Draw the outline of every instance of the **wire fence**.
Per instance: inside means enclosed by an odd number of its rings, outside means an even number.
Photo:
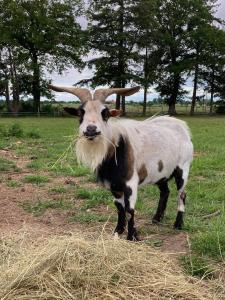
[[[60,107],[55,107],[52,111],[48,112],[22,112],[22,111],[15,114],[16,113],[10,112],[1,112],[0,110],[0,117],[56,117],[63,117],[68,116],[64,111],[62,106],[58,106]],[[151,116],[157,114],[167,114],[168,112],[168,106],[164,104],[160,105],[147,105],[146,110],[146,117]],[[126,112],[127,116],[142,116],[143,114],[143,107],[141,104],[137,103],[127,103],[126,106]],[[190,113],[191,105],[189,104],[177,104],[176,106],[176,110],[177,114],[184,115],[189,115]],[[195,115],[205,115],[209,114],[210,110],[210,106],[205,104],[206,105],[197,105],[195,108]],[[110,108],[114,108],[115,104],[108,104],[109,109]],[[213,108],[214,113],[216,109],[216,104]],[[76,104],[77,107],[80,104]]]

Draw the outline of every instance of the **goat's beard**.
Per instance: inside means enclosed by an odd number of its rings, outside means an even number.
[[[99,136],[94,139],[94,140],[90,141],[84,137],[79,138],[76,144],[76,149],[75,147],[77,160],[79,164],[82,164],[88,167],[94,172],[102,162],[105,158],[107,156],[108,148],[108,142],[103,136]]]

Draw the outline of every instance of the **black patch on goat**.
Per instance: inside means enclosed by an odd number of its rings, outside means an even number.
[[[133,174],[134,162],[133,151],[131,146],[128,140],[121,135],[116,150],[116,156],[117,162],[115,159],[115,153],[109,152],[107,156],[99,166],[97,169],[97,176],[98,180],[102,182],[106,181],[110,183],[112,194],[113,192],[115,196],[118,193],[124,192],[126,188],[126,182],[131,178]]]
[[[84,103],[80,106],[79,107],[79,108],[66,107],[62,108],[69,114],[74,116],[78,116],[80,117],[79,121],[80,125],[83,121],[83,119],[85,112],[84,108],[86,104],[86,102]]]
[[[116,207],[117,207],[118,216],[118,220],[117,225],[114,231],[115,233],[122,234],[124,232],[126,225],[126,214],[125,209],[122,205],[122,204],[116,201],[114,202]]]
[[[107,122],[110,116],[110,112],[108,108],[106,107],[102,110],[101,114],[104,121]]]
[[[178,211],[175,223],[174,224],[174,228],[180,230],[182,229],[183,223],[183,212],[179,211]]]
[[[158,166],[158,171],[161,172],[162,171],[164,166],[163,167],[163,162],[160,160],[159,159]]]
[[[177,166],[169,177],[170,178],[165,178],[165,177],[161,179],[157,182],[155,184],[159,186],[160,192],[160,198],[158,206],[157,211],[153,218],[153,223],[157,223],[161,221],[160,220],[164,215],[164,211],[165,211],[169,195],[168,181],[173,178],[174,178],[176,183],[177,189],[178,191],[182,188],[184,183],[183,176],[183,170],[178,166]],[[175,223],[174,224],[174,228],[178,229],[182,229],[183,223],[183,217],[184,213],[182,211],[178,211]],[[184,204],[185,206],[185,203],[186,195],[184,191],[181,195]]]
[[[181,169],[177,166],[173,173],[173,178],[174,176],[177,187],[177,190],[180,190],[182,187],[184,183],[183,176],[182,178],[183,174],[183,170]]]
[[[152,222],[154,223],[158,223],[164,217],[164,213],[166,209],[168,199],[170,191],[169,192],[168,184],[168,180],[164,179],[157,183],[158,188],[159,186],[160,193],[160,197],[157,210],[156,213],[153,218]]]

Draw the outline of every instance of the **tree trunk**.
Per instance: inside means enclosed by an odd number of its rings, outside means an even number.
[[[6,79],[5,86],[5,93],[6,103],[7,111],[10,112],[12,111],[12,108],[10,100],[9,85],[8,79],[7,81]]]
[[[33,74],[32,91],[34,103],[35,109],[38,115],[40,114],[40,78],[40,70],[38,62],[38,57],[36,53],[33,53],[32,56],[32,60]]]
[[[19,94],[19,90],[17,74],[16,67],[12,50],[9,47],[8,50],[9,55],[10,73],[10,77],[12,84],[12,88],[13,98],[12,107],[11,109],[13,113],[16,116],[18,114],[19,108],[19,101],[20,99]]]
[[[146,116],[146,112],[147,100],[147,92],[148,88],[145,84],[144,88],[144,92],[143,107],[143,116]]]
[[[145,51],[145,55],[144,70],[144,91],[143,108],[143,116],[147,115],[146,114],[147,97],[148,84],[147,79],[148,73],[147,75],[148,65],[148,49],[146,45]]]
[[[119,52],[118,59],[119,57],[118,64],[118,72],[117,76],[118,76],[119,87],[121,88],[125,88],[126,84],[125,77],[125,72],[124,45],[124,40],[125,39],[121,38],[119,44]],[[124,31],[124,2],[125,1],[121,0],[120,7],[119,26],[119,32],[121,35],[122,38]],[[123,117],[126,113],[125,109],[125,97],[122,96],[121,99],[121,103],[122,113]]]
[[[177,114],[176,110],[176,106],[177,98],[179,90],[180,82],[180,75],[181,74],[177,75],[178,74],[174,75],[173,90],[173,91],[169,99],[168,104],[169,107],[168,112],[169,115],[175,115]]]
[[[213,114],[213,108],[214,92],[214,87],[215,75],[215,71],[213,68],[211,75],[211,89],[210,104],[210,114]]]
[[[194,82],[193,93],[191,107],[190,111],[190,115],[194,115],[194,113],[196,102],[196,98],[198,83],[199,68],[198,57],[198,50],[197,52],[196,60],[195,69]]]
[[[116,109],[118,109],[119,111],[120,107],[120,95],[117,94],[116,97]]]
[[[122,96],[122,115],[125,116],[126,114],[126,109],[125,100],[125,96]]]

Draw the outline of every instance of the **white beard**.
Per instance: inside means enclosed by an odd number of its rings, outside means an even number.
[[[95,171],[105,158],[108,152],[108,144],[107,140],[106,140],[100,136],[91,141],[83,137],[78,139],[77,143],[76,144],[76,155],[78,163],[82,164],[88,167],[93,171]]]

